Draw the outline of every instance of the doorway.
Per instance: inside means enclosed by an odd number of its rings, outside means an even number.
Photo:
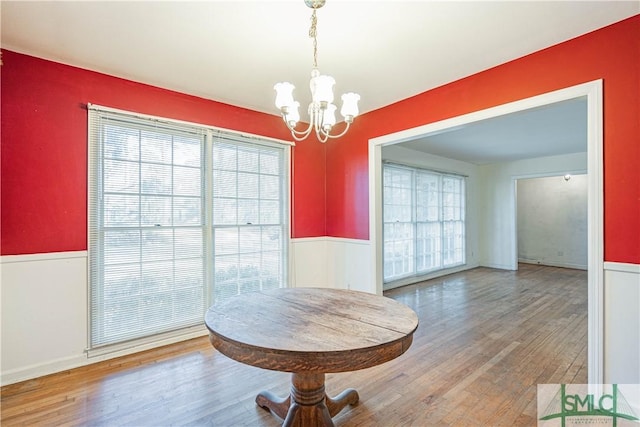
[[[452,118],[383,136],[369,140],[369,214],[372,266],[372,276],[375,281],[376,291],[381,294],[383,286],[382,263],[382,173],[382,148],[478,122],[557,103],[584,97],[586,101],[587,144],[586,163],[588,186],[588,372],[589,383],[603,383],[603,377],[603,205],[602,188],[603,184],[602,127],[602,81],[598,80]],[[512,212],[514,212],[509,225],[512,229],[512,259],[514,270],[517,265],[517,246],[515,208],[515,180],[512,176],[511,182]]]

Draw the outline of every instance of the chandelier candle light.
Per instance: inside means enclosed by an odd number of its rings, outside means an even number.
[[[360,98],[358,94],[350,92],[341,96],[343,103],[340,112],[344,119],[346,125],[343,131],[336,135],[329,134],[336,122],[335,113],[337,107],[333,103],[334,99],[333,88],[335,81],[333,77],[326,75],[321,75],[317,66],[317,10],[323,6],[326,0],[304,0],[306,5],[313,9],[309,37],[313,39],[313,68],[311,72],[310,87],[313,101],[309,104],[308,111],[310,118],[309,127],[303,131],[295,129],[300,118],[299,109],[300,103],[294,100],[292,92],[295,87],[292,83],[285,82],[277,83],[274,87],[276,94],[275,106],[281,111],[282,118],[291,132],[293,138],[297,141],[302,141],[310,135],[313,129],[319,141],[323,143],[330,138],[338,138],[346,134],[350,125],[358,114],[358,108],[357,103]]]

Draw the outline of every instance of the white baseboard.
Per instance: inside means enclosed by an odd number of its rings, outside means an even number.
[[[484,267],[497,269],[513,271],[513,267],[510,265],[505,264],[489,263],[485,263],[481,262],[479,265],[480,267]]]
[[[103,349],[89,350],[83,354],[52,360],[37,364],[22,367],[1,373],[0,378],[0,385],[2,386],[32,379],[42,376],[64,371],[124,356],[168,345],[187,340],[208,335],[206,328],[202,326],[181,334],[174,335],[164,338],[147,341],[138,345],[129,343],[128,346],[119,346],[107,347]]]
[[[42,376],[67,370],[83,366],[89,363],[85,354],[82,355],[72,356],[49,361],[43,363],[22,367],[15,369],[2,372],[0,376],[0,385],[2,386],[36,378]]]
[[[587,265],[580,264],[566,263],[562,263],[545,260],[544,261],[528,259],[519,258],[517,262],[536,265],[540,265],[556,267],[565,268],[585,270],[589,269]]]
[[[472,269],[478,267],[478,264],[468,265],[469,264],[460,266],[444,270],[440,270],[429,274],[409,277],[402,279],[397,280],[393,282],[387,283],[383,285],[384,291],[389,290],[404,286],[405,286],[440,277]]]

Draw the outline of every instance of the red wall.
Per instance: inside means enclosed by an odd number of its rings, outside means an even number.
[[[292,155],[292,237],[330,236],[368,239],[368,142],[371,138],[597,79],[604,80],[604,110],[605,260],[640,264],[640,14],[619,23],[363,115],[357,119],[346,137],[323,144],[311,140],[298,143]],[[86,228],[87,116],[85,105],[89,102],[122,109],[206,124],[284,139],[289,137],[278,117],[161,89],[3,50],[1,73],[1,255],[80,250],[86,249]]]
[[[148,114],[205,124],[283,139],[291,139],[279,117],[261,113],[121,79],[3,50],[1,73],[1,230],[1,255],[85,250],[87,246],[87,103],[91,103]],[[325,235],[324,146],[312,141],[297,144],[293,151],[292,217],[296,219],[293,223],[292,236],[297,237]]]
[[[640,264],[640,14],[613,25],[421,94],[356,118],[353,129],[346,137],[336,141],[330,141],[327,146],[327,188],[332,189],[327,195],[327,235],[368,240],[368,139],[575,85],[603,78],[604,96],[604,218],[605,260]]]

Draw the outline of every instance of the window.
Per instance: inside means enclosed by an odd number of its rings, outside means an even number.
[[[465,263],[465,181],[463,176],[441,173],[399,165],[383,164],[383,239],[384,281],[389,282],[407,277],[419,275],[463,264]]]
[[[285,278],[284,269],[284,238],[283,217],[287,216],[283,209],[283,198],[282,173],[283,165],[281,149],[226,142],[221,140],[213,144],[213,230],[214,250],[213,254],[214,280],[214,299],[223,298],[245,292],[282,286]]]
[[[137,116],[91,105],[90,112],[89,242],[90,344],[94,348],[202,324],[204,313],[213,300],[252,290],[284,286],[286,282],[287,202],[286,156],[288,152],[285,146],[260,140],[253,140],[201,126]]]

